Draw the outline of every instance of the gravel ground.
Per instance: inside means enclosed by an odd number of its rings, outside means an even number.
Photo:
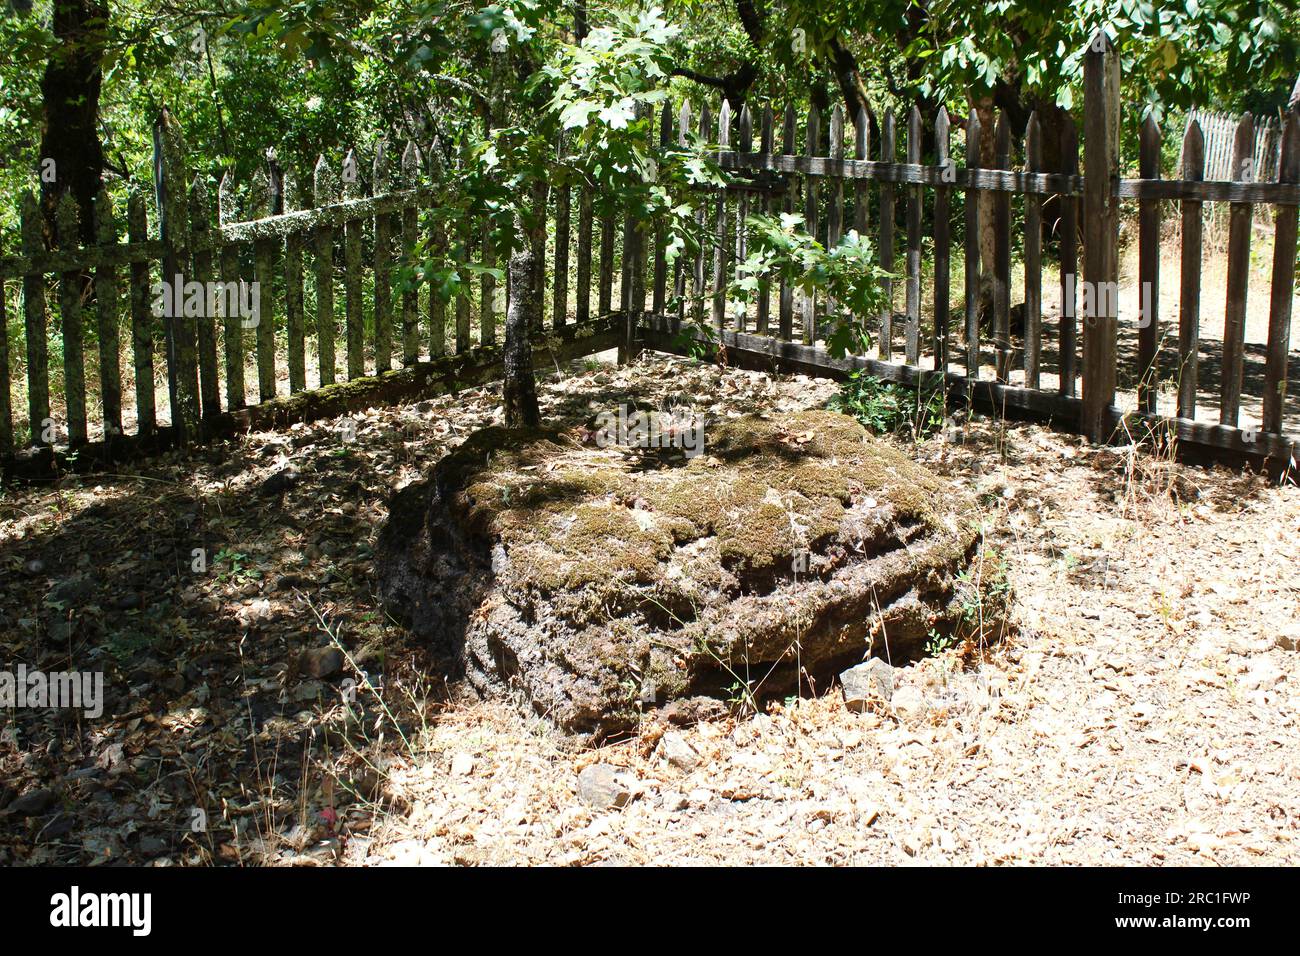
[[[1001,553],[1014,594],[1014,633],[977,655],[951,650],[894,672],[893,700],[853,714],[835,688],[818,687],[782,704],[683,727],[648,718],[635,738],[581,751],[543,722],[504,703],[473,702],[422,667],[424,654],[377,608],[369,556],[391,490],[418,478],[447,449],[498,415],[491,392],[474,392],[246,438],[227,446],[153,461],[116,475],[69,478],[56,488],[8,490],[0,501],[0,667],[103,669],[108,701],[99,719],[55,711],[6,711],[0,720],[0,862],[340,864],[675,863],[1296,863],[1300,800],[1300,622],[1300,490],[1231,472],[1179,466],[1121,449],[1097,449],[1039,426],[957,417],[942,436],[905,448],[987,506],[986,543]],[[716,415],[821,405],[835,389],[829,382],[766,376],[652,356],[625,370],[589,361],[543,383],[544,415],[576,423],[630,395],[650,404],[670,399]],[[360,670],[383,678],[380,691],[357,685]],[[193,548],[205,549],[206,571],[191,570]]]

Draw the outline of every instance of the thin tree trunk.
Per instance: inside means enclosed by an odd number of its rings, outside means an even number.
[[[41,148],[41,189],[47,241],[55,237],[55,209],[62,194],[70,190],[77,202],[80,214],[80,241],[93,245],[95,234],[94,199],[102,184],[104,157],[98,130],[99,99],[102,80],[102,59],[109,15],[106,0],[54,0],[52,27],[57,43],[46,65],[42,81],[44,115]]]
[[[532,193],[533,208],[528,231],[526,235],[532,254],[532,280],[536,302],[536,311],[533,316],[534,328],[541,330],[544,326],[543,314],[546,297],[546,253],[547,231],[547,206],[549,198],[549,184],[540,180],[533,188]]]
[[[523,217],[516,215],[516,228],[520,241],[509,262],[510,297],[505,320],[503,357],[504,373],[503,393],[505,425],[512,428],[536,427],[541,423],[532,359],[531,336],[533,327],[541,322],[542,300],[537,293],[536,229],[533,224],[525,224]],[[541,221],[544,239],[545,218]]]
[[[980,264],[979,320],[982,327],[991,324],[993,305],[993,286],[995,238],[993,209],[994,195],[991,191],[981,190],[978,197],[980,224],[979,238]],[[996,120],[993,98],[985,95],[972,103],[978,115],[983,133],[980,140],[980,162],[982,167],[989,168],[994,165],[996,154],[995,134]]]

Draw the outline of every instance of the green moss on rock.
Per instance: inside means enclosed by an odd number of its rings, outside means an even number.
[[[428,536],[420,569],[395,577],[408,592],[422,573],[438,580],[425,617],[444,629],[452,614],[437,601],[470,607],[462,633],[471,665],[501,681],[522,681],[535,707],[569,728],[601,735],[626,725],[629,687],[649,688],[659,703],[734,682],[720,661],[737,673],[766,674],[774,684],[798,663],[813,670],[859,660],[887,635],[895,661],[922,647],[932,629],[955,631],[963,618],[956,584],[976,548],[974,503],[895,449],[870,437],[856,420],[827,410],[732,419],[705,425],[705,453],[693,458],[581,443],[583,432],[483,430],[438,464],[434,476],[438,499],[417,533]],[[472,560],[447,561],[445,550],[477,554]],[[476,601],[492,606],[494,614],[475,612]]]

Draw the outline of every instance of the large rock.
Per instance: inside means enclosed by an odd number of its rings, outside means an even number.
[[[451,676],[465,676],[480,693],[521,692],[534,709],[570,731],[601,737],[634,727],[643,708],[704,694],[733,699],[794,692],[799,667],[826,683],[842,669],[885,647],[895,663],[920,654],[929,633],[960,630],[976,597],[957,575],[972,562],[977,536],[972,502],[894,449],[869,437],[855,420],[835,413],[818,411],[730,420],[705,429],[705,453],[688,459],[680,450],[650,451],[581,443],[589,432],[483,430],[437,464],[429,481],[407,487],[396,496],[378,546],[381,593],[389,610],[429,642]]]

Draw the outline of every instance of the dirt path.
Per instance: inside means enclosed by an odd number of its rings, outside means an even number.
[[[421,669],[422,655],[376,608],[368,558],[391,489],[419,477],[442,452],[495,415],[493,396],[480,392],[259,436],[223,448],[157,462],[119,478],[70,479],[61,489],[13,491],[0,500],[0,666],[103,668],[109,704],[99,720],[30,709],[0,715],[0,862],[571,863],[772,862],[1293,863],[1300,859],[1300,654],[1290,648],[1300,636],[1300,489],[1083,446],[1043,428],[976,419],[913,452],[988,506],[987,541],[1002,552],[1014,590],[1018,634],[970,667],[949,652],[894,675],[925,698],[909,715],[847,712],[836,691],[770,710],[681,728],[648,723],[638,738],[593,752],[575,752],[544,723],[502,704],[464,702]],[[634,394],[647,401],[669,397],[715,414],[821,404],[834,389],[829,383],[759,376],[653,357],[626,371],[592,364],[545,384],[546,414],[576,422]],[[384,675],[382,692],[340,697],[340,674],[314,680],[299,652],[329,646],[329,632],[363,670]],[[598,761],[624,769],[627,804],[593,811],[577,797],[579,771]],[[193,547],[206,549],[208,572],[189,570]],[[194,809],[204,810],[206,829],[193,829]]]
[[[479,706],[441,725],[431,738],[443,755],[401,781],[415,810],[388,823],[373,855],[403,861],[707,862],[894,863],[1279,863],[1300,860],[1300,728],[1297,723],[1300,658],[1277,644],[1298,637],[1300,494],[1223,473],[1148,464],[1129,474],[1130,459],[1042,429],[977,422],[967,428],[965,444],[929,443],[919,454],[989,502],[991,542],[1005,550],[1022,633],[980,666],[963,671],[950,655],[896,672],[899,682],[921,688],[928,712],[912,719],[848,713],[835,693],[752,718],[674,731],[700,759],[693,770],[671,765],[652,737],[571,759],[507,710]],[[627,768],[634,798],[625,809],[592,813],[573,794],[578,768],[597,760]],[[464,771],[462,778],[446,776],[457,754]]]

